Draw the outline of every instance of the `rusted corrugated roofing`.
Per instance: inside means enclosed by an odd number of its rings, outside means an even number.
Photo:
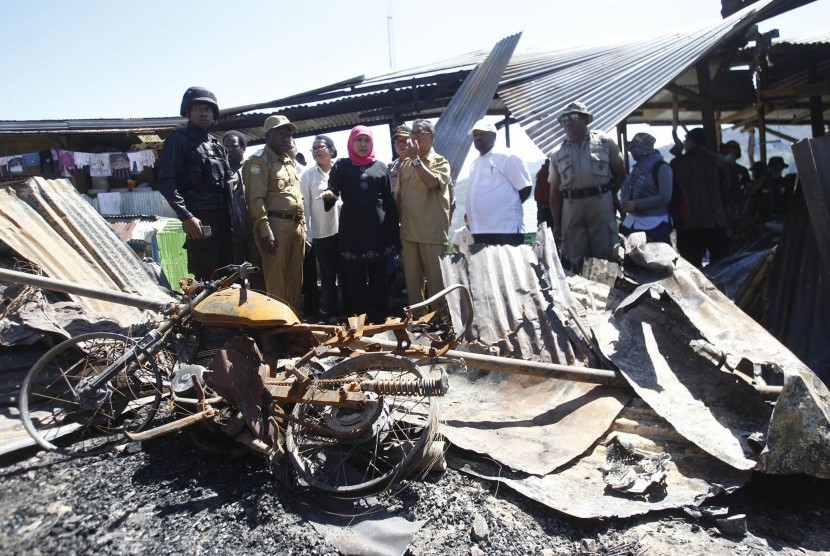
[[[117,290],[163,302],[170,301],[171,297],[161,289],[142,263],[113,232],[108,223],[83,200],[69,181],[32,178],[25,182],[8,186],[3,196],[5,221],[0,224],[0,237],[22,255],[37,263],[50,277]],[[143,315],[133,308],[88,299],[88,305],[96,307],[96,313],[122,315],[121,322],[139,323]]]
[[[115,234],[107,222],[85,202],[67,180],[46,180],[35,177],[24,182],[6,186],[0,193],[0,238],[22,256],[37,264],[49,277],[142,296],[148,299],[163,302],[173,300],[158,285],[143,264]],[[96,314],[106,314],[124,325],[136,324],[144,320],[145,314],[131,307],[74,296],[78,302]]]
[[[138,224],[138,220],[119,220],[121,221],[109,222],[115,232],[123,241],[128,242],[133,238],[133,234]]]
[[[154,232],[164,228],[166,220],[154,217],[135,215],[137,216],[126,216],[106,217],[116,234],[124,241],[139,246],[147,242],[151,239]]]
[[[529,246],[514,247],[474,245],[468,255],[454,254],[442,256],[441,267],[445,284],[465,284],[472,295],[476,318],[464,339],[498,347],[500,354],[522,359],[563,364],[597,364],[591,357],[587,339],[580,331],[586,329],[576,312],[576,304],[565,282],[565,278],[550,231],[546,229],[537,238],[538,242],[533,249]]]
[[[584,101],[595,116],[591,128],[609,132],[668,83],[725,41],[743,31],[765,9],[784,5],[786,0],[763,0],[714,25],[708,24],[689,31],[675,32],[635,42],[552,51],[548,53],[536,52],[517,56],[504,76],[506,85],[500,88],[499,93],[524,130],[543,152],[551,153],[564,136],[564,131],[557,118],[566,105],[575,100]]]

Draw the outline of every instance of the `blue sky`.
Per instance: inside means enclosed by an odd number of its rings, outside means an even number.
[[[390,70],[388,27],[391,13],[396,70],[411,67],[482,49],[488,49],[505,36],[523,31],[518,49],[540,46],[556,46],[661,33],[720,19],[720,0],[584,0],[580,2],[557,0],[418,0],[412,1],[388,0],[289,2],[282,0],[118,1],[5,0],[2,5],[3,28],[0,37],[5,64],[5,79],[0,91],[0,120],[176,116],[182,92],[190,85],[204,85],[215,92],[222,108],[276,99],[359,75],[376,75]],[[777,26],[784,38],[795,38],[830,27],[830,0],[818,1],[761,25],[761,31]],[[527,160],[541,159],[518,133],[514,133],[514,146],[528,151]]]

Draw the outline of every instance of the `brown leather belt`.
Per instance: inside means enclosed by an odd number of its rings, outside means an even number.
[[[564,199],[580,199],[599,196],[611,190],[610,185],[606,184],[600,186],[569,190],[562,190],[561,193]]]
[[[273,217],[291,220],[298,222],[303,220],[303,213],[292,213],[281,211],[272,211],[270,210],[267,212],[268,216]]]

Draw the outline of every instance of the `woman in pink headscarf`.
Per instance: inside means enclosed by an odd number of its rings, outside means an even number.
[[[391,191],[389,174],[386,164],[375,160],[372,133],[368,127],[358,125],[352,129],[347,144],[349,158],[340,158],[331,169],[327,190],[321,194],[327,210],[331,210],[338,198],[342,200],[339,233],[339,243],[345,278],[345,306],[349,314],[367,313],[370,321],[376,323],[384,321],[389,312],[389,302],[387,290],[386,261],[389,254],[393,254],[399,243],[397,210]]]

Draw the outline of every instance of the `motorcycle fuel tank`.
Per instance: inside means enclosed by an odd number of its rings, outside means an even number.
[[[209,325],[235,327],[253,327],[258,328],[280,326],[288,326],[300,323],[299,319],[287,304],[277,299],[255,291],[238,288],[230,288],[211,294],[197,305],[193,310],[193,316],[196,321]]]

